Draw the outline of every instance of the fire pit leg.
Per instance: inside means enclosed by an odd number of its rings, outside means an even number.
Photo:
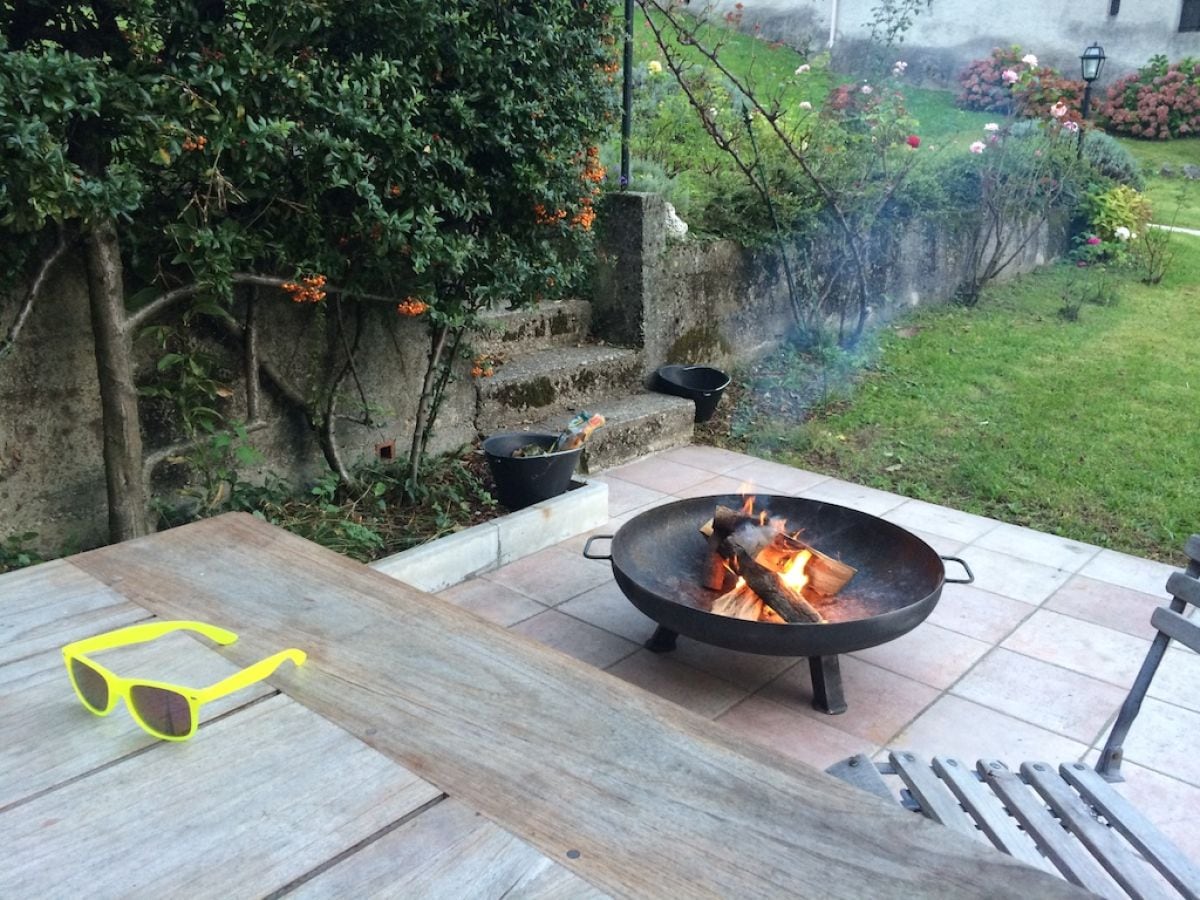
[[[831,715],[842,714],[848,709],[844,697],[838,655],[826,656],[809,658],[810,671],[813,694],[813,708]]]
[[[644,647],[654,653],[662,653],[672,651],[676,649],[677,632],[671,630],[661,625],[659,625],[653,635],[645,642]]]

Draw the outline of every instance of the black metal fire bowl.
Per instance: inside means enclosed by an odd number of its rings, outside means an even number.
[[[583,554],[590,559],[611,560],[615,580],[632,604],[662,626],[646,646],[657,651],[673,649],[675,633],[730,650],[762,654],[811,658],[817,707],[830,712],[844,711],[836,656],[891,641],[918,626],[935,608],[944,583],[968,583],[974,578],[963,560],[945,556],[963,566],[967,579],[946,579],[943,558],[917,536],[886,520],[839,505],[795,497],[757,495],[755,508],[786,519],[788,531],[798,531],[804,541],[859,570],[833,603],[820,606],[827,623],[782,624],[739,620],[707,611],[717,593],[703,586],[709,550],[699,529],[719,504],[739,508],[744,498],[734,494],[686,499],[656,507],[631,519],[612,536],[597,536],[589,540]],[[592,542],[604,539],[612,540],[609,556],[590,553]]]

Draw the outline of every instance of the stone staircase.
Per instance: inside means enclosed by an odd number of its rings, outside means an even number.
[[[645,367],[641,351],[606,346],[589,340],[592,308],[587,301],[577,300],[543,305],[534,309],[493,312],[486,317],[486,331],[473,340],[476,352],[498,356],[503,360],[491,378],[478,379],[477,428],[484,435],[507,431],[559,431],[571,416],[582,409],[603,414],[607,424],[592,435],[585,449],[584,464],[590,473],[621,464],[643,454],[689,443],[693,432],[694,404],[689,400],[650,392],[643,386]]]

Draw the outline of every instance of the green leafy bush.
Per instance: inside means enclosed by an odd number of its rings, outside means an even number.
[[[1151,218],[1151,208],[1148,199],[1136,190],[1126,185],[1118,185],[1107,190],[1092,193],[1085,198],[1084,209],[1096,234],[1105,242],[1135,240],[1146,231]]]
[[[1110,86],[1105,103],[1101,106],[1100,115],[1105,119],[1108,130],[1143,138],[1163,140],[1200,133],[1200,60],[1187,58],[1171,64],[1165,55],[1156,55],[1137,72],[1123,76]]]

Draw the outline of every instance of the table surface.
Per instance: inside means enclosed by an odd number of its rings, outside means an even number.
[[[1076,888],[802,765],[740,740],[736,733],[440,600],[246,515],[232,514],[0,576],[0,897],[117,896],[661,897],[1080,896]],[[118,673],[202,686],[287,646],[310,654],[303,668],[286,664],[270,680],[204,707],[201,728],[188,743],[155,742],[121,708],[101,719],[83,710],[69,684],[58,648],[70,641],[154,617],[197,619],[232,629],[241,639],[225,648],[184,632],[96,656]]]

